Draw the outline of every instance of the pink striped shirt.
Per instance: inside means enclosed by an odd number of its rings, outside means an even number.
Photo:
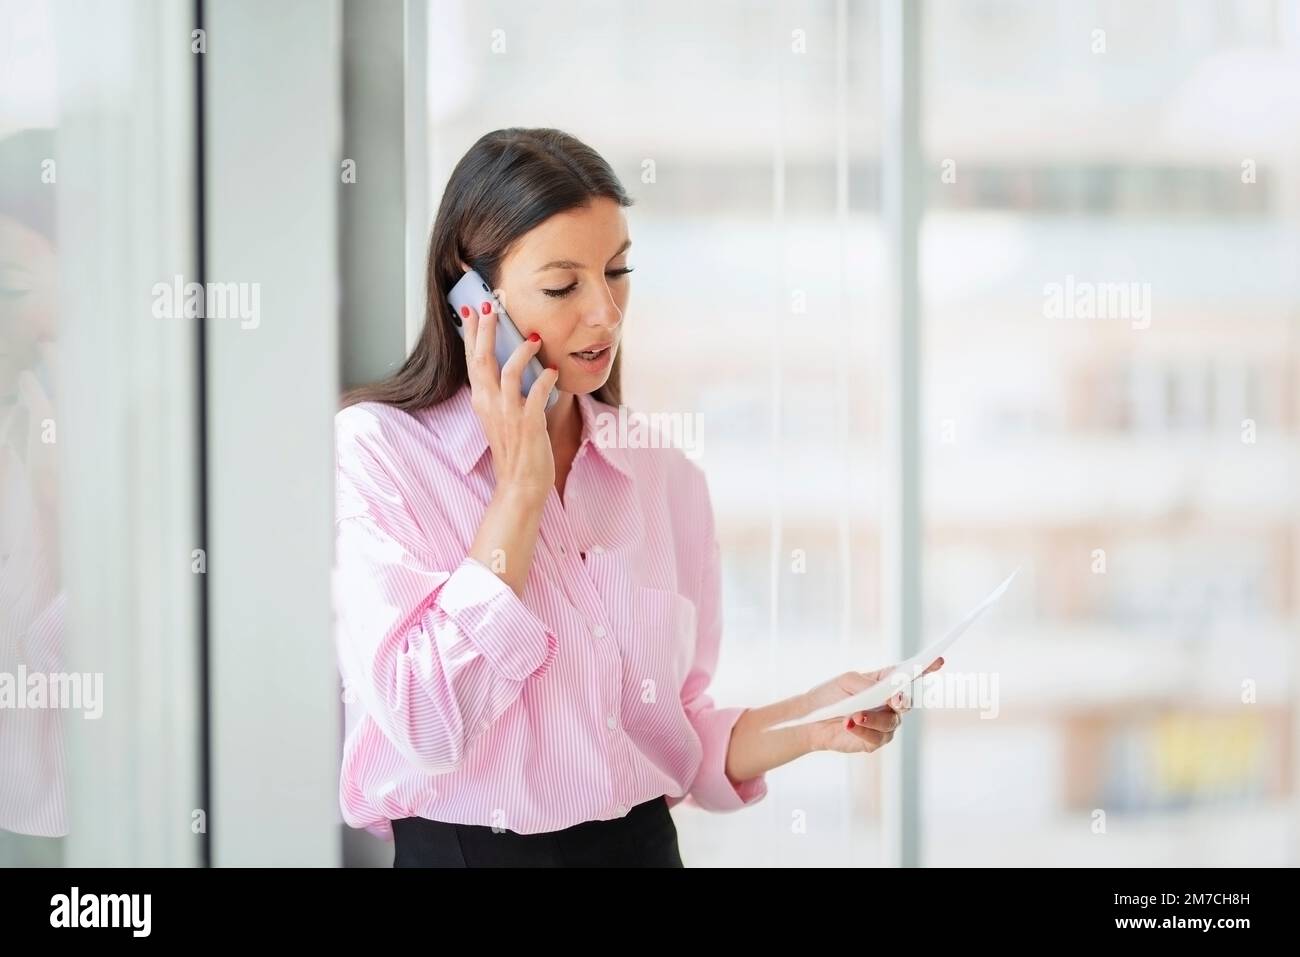
[[[731,730],[744,708],[717,708],[707,693],[722,638],[720,556],[705,473],[676,448],[621,448],[597,419],[618,409],[579,394],[583,434],[562,498],[553,488],[542,512],[538,540],[522,599],[492,571],[467,555],[495,486],[491,453],[465,386],[445,403],[411,414],[375,402],[353,405],[337,414],[336,618],[339,661],[348,708],[339,800],[345,822],[391,840],[390,820],[410,816],[534,833],[623,816],[636,804],[662,795],[718,812],[757,803],[767,792],[764,776],[733,784],[724,771]]]
[[[37,519],[37,498],[16,447],[27,438],[12,427],[16,410],[0,411],[0,677],[19,699],[29,695],[25,676],[51,676],[62,672],[66,593],[62,590],[53,544]],[[62,710],[55,708],[18,708],[17,700],[0,702],[0,830],[45,837],[66,836],[65,765]]]

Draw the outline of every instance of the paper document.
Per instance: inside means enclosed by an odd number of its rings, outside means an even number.
[[[919,653],[896,665],[875,684],[863,691],[817,710],[807,715],[771,726],[771,730],[837,717],[842,718],[859,711],[871,710],[886,704],[891,697],[920,678],[925,669],[946,650],[990,607],[1000,599],[1020,570],[1018,566],[1012,573],[954,627]]]

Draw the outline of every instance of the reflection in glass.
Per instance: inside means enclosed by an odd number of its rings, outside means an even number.
[[[64,605],[59,562],[59,507],[56,478],[57,422],[56,253],[54,183],[54,135],[50,130],[25,130],[0,138],[0,865],[46,865],[57,860],[57,842],[48,840],[66,833],[63,785],[63,750],[60,710],[49,697],[51,677],[61,674]]]

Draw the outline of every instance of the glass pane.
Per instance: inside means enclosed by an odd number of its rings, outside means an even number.
[[[1291,0],[1075,4],[1063,1],[928,5],[923,37],[928,204],[923,230],[926,630],[937,634],[1019,563],[1025,568],[1000,607],[954,650],[925,728],[923,821],[926,864],[1296,865],[1295,785],[1297,606],[1297,378],[1300,332],[1300,6]]]
[[[876,3],[758,2],[622,4],[433,1],[430,7],[431,192],[435,207],[456,160],[483,133],[503,126],[556,126],[586,141],[610,162],[637,203],[628,212],[636,270],[625,336],[624,396],[632,411],[690,414],[701,424],[693,454],[709,477],[724,561],[724,641],[712,693],[718,704],[764,704],[805,690],[853,666],[883,663],[876,586],[879,556],[879,303],[881,258],[878,198],[878,14]],[[675,809],[684,860],[689,865],[862,865],[880,860],[878,760],[818,753],[770,773],[770,795],[758,805],[730,815],[706,815],[681,805]]]
[[[199,788],[201,767],[198,596],[206,556],[198,532],[196,325],[170,291],[193,276],[195,233],[192,10],[164,5],[38,2],[0,2],[0,865],[191,865],[201,862],[207,811]]]
[[[55,202],[56,60],[47,12],[41,4],[4,3],[0,9],[0,155],[0,866],[53,866],[61,862],[67,823],[62,711],[47,706],[48,679],[60,671],[65,599],[59,559],[60,500],[56,483],[57,423],[62,402],[53,378],[58,356],[58,267]]]

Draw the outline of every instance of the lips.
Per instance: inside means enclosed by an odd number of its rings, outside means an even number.
[[[575,350],[573,354],[593,354],[601,352],[612,346],[612,341],[606,341],[604,342],[592,344],[581,350]]]
[[[607,343],[595,344],[586,349],[575,351],[570,354],[586,361],[596,361],[601,359],[604,355],[612,346],[612,342],[605,342]]]
[[[586,372],[594,374],[600,373],[609,368],[612,361],[613,349],[611,345],[592,353],[576,352],[569,356],[570,361]]]

